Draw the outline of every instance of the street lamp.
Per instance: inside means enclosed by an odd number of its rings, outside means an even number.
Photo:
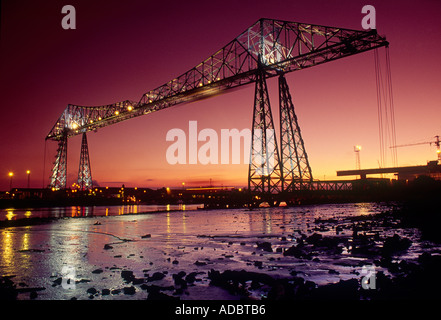
[[[29,190],[30,186],[30,175],[31,171],[29,170],[26,171],[27,177],[27,187]]]
[[[10,178],[10,190],[12,190],[12,179],[14,174],[12,173],[14,172],[9,172],[8,175]]]

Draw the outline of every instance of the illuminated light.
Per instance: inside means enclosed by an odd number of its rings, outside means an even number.
[[[203,83],[199,83],[199,86],[202,87],[203,85]]]
[[[98,120],[101,121],[103,119],[100,117],[98,117]]]
[[[237,190],[240,192],[243,190],[240,188]]]
[[[13,212],[12,210],[7,210],[7,214],[4,216],[8,219],[6,220],[12,220],[14,216],[16,216]]]
[[[355,147],[355,151],[361,151],[362,147],[360,145],[356,145]]]
[[[27,174],[29,175],[31,173],[30,170],[27,170],[26,173]]]
[[[72,127],[74,130],[78,128],[78,124],[77,123],[73,123],[72,126]]]
[[[10,177],[12,177],[14,175],[13,172],[9,172],[8,175]]]
[[[56,190],[55,187],[52,187],[51,190],[54,191]]]
[[[117,109],[115,112],[115,115],[119,115],[119,111]]]
[[[107,186],[104,188],[108,189],[110,187]]]
[[[91,125],[93,122],[93,120],[90,120]]]
[[[128,106],[127,109],[128,111],[132,111],[133,109],[133,107],[132,106]]]

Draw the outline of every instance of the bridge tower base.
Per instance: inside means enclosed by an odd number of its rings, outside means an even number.
[[[67,136],[65,133],[59,141],[58,144],[57,154],[55,159],[51,177],[50,182],[50,187],[54,190],[65,189],[67,181]]]
[[[81,190],[87,190],[92,188],[93,187],[92,182],[92,176],[90,164],[89,154],[86,133],[84,132],[82,136],[82,141],[80,159],[78,175],[78,182],[77,182],[80,189]]]

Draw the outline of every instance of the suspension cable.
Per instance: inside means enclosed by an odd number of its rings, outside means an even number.
[[[377,105],[378,125],[379,136],[380,158],[380,167],[384,167],[384,161],[385,163],[384,154],[384,148],[383,141],[384,143],[383,132],[383,114],[382,110],[381,93],[380,87],[379,66],[378,49],[374,50],[375,69],[376,83],[377,101]]]
[[[396,139],[395,116],[395,112],[393,96],[392,79],[391,75],[390,58],[389,48],[387,46],[386,49],[386,64],[387,82],[387,86],[389,98],[389,103],[391,122],[391,146],[395,146],[396,144]],[[397,152],[397,148],[391,148],[393,160],[393,164],[394,166],[398,166]]]
[[[380,167],[385,167],[387,162],[387,153],[386,149],[387,145],[392,146],[396,145],[395,113],[394,107],[393,96],[389,49],[386,46],[385,75],[383,75],[379,56],[378,49],[374,50],[375,73],[376,79],[377,103],[378,125],[380,152],[380,159],[379,161]],[[392,166],[398,166],[397,156],[397,152],[396,148],[389,148],[391,151],[391,156]]]

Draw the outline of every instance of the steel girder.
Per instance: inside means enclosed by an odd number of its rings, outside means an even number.
[[[269,19],[260,19],[225,46],[193,68],[183,74],[156,88],[144,94],[137,103],[128,100],[109,105],[97,106],[80,106],[69,104],[45,139],[58,140],[62,139],[64,132],[69,137],[106,126],[135,117],[147,114],[170,107],[177,104],[189,102],[216,95],[226,90],[248,84],[256,81],[256,71],[259,67],[264,69],[266,78],[273,77],[282,72],[286,73],[310,67],[383,46],[387,46],[388,42],[382,37],[377,34],[376,30],[364,31]]]

